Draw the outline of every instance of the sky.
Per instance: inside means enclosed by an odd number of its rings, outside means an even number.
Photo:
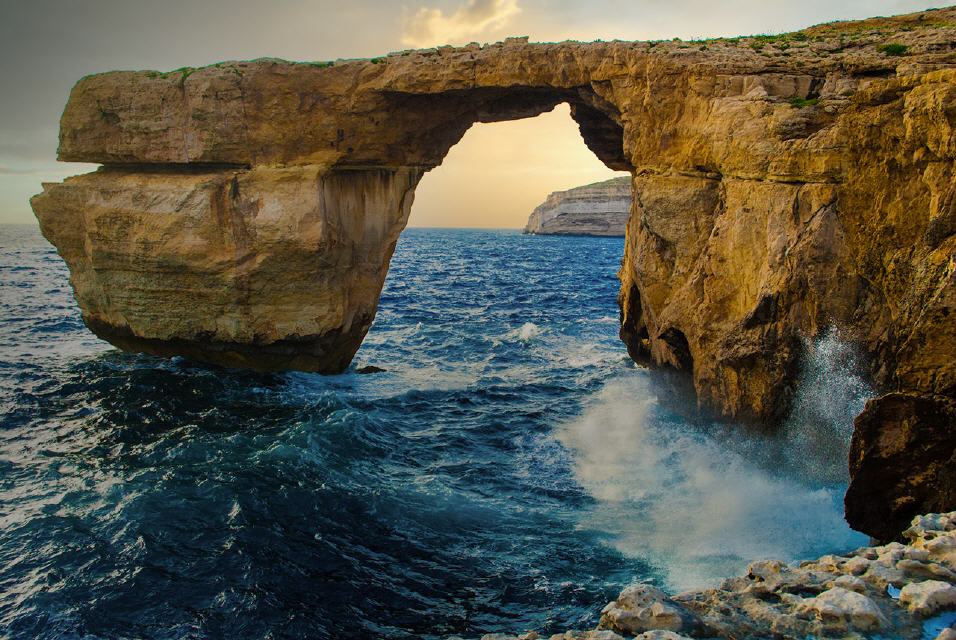
[[[268,57],[302,60],[371,57],[408,48],[497,41],[509,36],[529,36],[532,41],[697,38],[785,32],[832,20],[898,14],[947,5],[954,1],[906,0],[467,0],[378,1],[373,0],[0,0],[0,222],[33,223],[28,198],[41,190],[40,183],[95,169],[95,165],[55,162],[58,120],[73,83],[86,74],[117,69],[172,69],[229,60]],[[603,166],[585,146],[564,104],[552,112],[521,121],[474,125],[438,168],[426,175],[417,191],[410,222],[411,226],[522,227],[530,211],[550,192],[618,175]]]

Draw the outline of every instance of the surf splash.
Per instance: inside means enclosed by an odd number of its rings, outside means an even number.
[[[843,519],[842,499],[847,483],[846,457],[854,418],[871,392],[859,373],[858,357],[833,329],[807,345],[793,413],[775,436],[756,433],[743,426],[689,421],[668,411],[660,402],[650,372],[638,371],[609,381],[580,417],[568,422],[558,431],[558,439],[573,452],[573,476],[596,501],[578,526],[604,532],[613,547],[629,557],[640,558],[662,569],[668,589],[679,590],[712,586],[725,577],[741,572],[751,561],[771,558],[792,561],[865,544],[868,538],[850,529]]]
[[[859,353],[850,342],[843,338],[836,327],[831,327],[815,340],[805,340],[801,368],[792,410],[782,430],[783,442],[779,450],[787,457],[786,466],[810,483],[845,485],[848,481],[847,459],[855,416],[862,412],[866,402],[875,393],[861,372],[865,371]]]

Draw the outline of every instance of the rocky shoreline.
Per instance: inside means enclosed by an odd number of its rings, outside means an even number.
[[[551,193],[531,214],[523,231],[527,234],[544,235],[624,236],[632,202],[631,177],[619,177],[608,180]]]
[[[917,516],[902,536],[907,542],[860,548],[846,555],[831,555],[793,565],[771,560],[752,563],[744,576],[726,579],[716,588],[690,591],[670,596],[653,586],[642,583],[630,586],[604,608],[597,630],[573,631],[546,636],[551,640],[680,640],[703,639],[740,640],[804,640],[808,638],[840,638],[848,640],[875,637],[908,640],[956,640],[956,512]],[[516,635],[486,634],[481,640],[542,640],[546,637],[532,631]]]

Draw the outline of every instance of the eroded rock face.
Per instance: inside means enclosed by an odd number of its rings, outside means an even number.
[[[264,370],[294,369],[335,373],[347,367],[371,324],[396,240],[406,221],[419,174],[415,169],[334,171],[310,165],[278,168],[260,166],[250,169],[109,167],[47,187],[32,201],[43,231],[70,266],[72,285],[87,325],[99,336],[124,349],[166,356],[181,355],[208,362]]]
[[[293,368],[332,372],[345,369],[373,317],[394,241],[404,224],[418,177],[435,166],[473,123],[532,117],[566,101],[588,147],[611,168],[631,171],[635,197],[621,272],[622,337],[636,361],[687,371],[703,405],[726,417],[772,422],[788,410],[801,339],[835,324],[868,354],[873,381],[881,391],[951,399],[956,395],[956,182],[954,174],[956,103],[956,8],[905,16],[826,25],[776,40],[746,38],[698,43],[638,42],[531,44],[515,38],[501,44],[397,53],[377,60],[300,65],[271,60],[229,63],[175,73],[115,72],[86,77],[75,86],[61,121],[60,159],[106,164],[103,171],[46,187],[32,202],[43,230],[67,261],[84,318],[91,329],[120,347],[262,369]],[[858,490],[847,497],[855,528],[883,537],[886,522],[954,504],[903,486],[886,509],[857,509]],[[951,455],[940,446],[919,460],[940,471],[925,486],[952,485]],[[913,433],[935,433],[915,412]],[[885,425],[876,419],[867,431],[879,441]],[[889,42],[906,47],[899,57],[880,48]],[[865,476],[866,459],[853,470]]]
[[[551,193],[543,203],[535,208],[530,217],[523,232],[539,235],[569,235],[624,236],[632,202],[631,179],[624,177]]]

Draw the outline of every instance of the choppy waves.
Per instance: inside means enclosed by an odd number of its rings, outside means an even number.
[[[805,473],[787,455],[825,427],[845,437],[847,408],[821,412],[812,380],[844,370],[851,359],[833,339],[833,367],[810,368],[802,424],[771,443],[724,426],[696,423],[674,415],[658,400],[653,376],[632,366],[616,337],[615,270],[622,250],[620,239],[531,237],[508,232],[408,230],[398,245],[378,317],[354,364],[382,366],[384,374],[325,377],[297,373],[263,376],[117,352],[92,337],[79,322],[62,263],[33,229],[0,229],[0,408],[0,626],[13,637],[286,638],[417,638],[535,628],[544,631],[592,626],[602,605],[632,580],[684,587],[738,572],[752,556],[813,556],[859,543],[840,518],[841,471],[832,465],[845,443],[818,461],[827,474]],[[866,395],[865,385],[844,374],[847,404]],[[792,461],[782,465],[760,450]]]

